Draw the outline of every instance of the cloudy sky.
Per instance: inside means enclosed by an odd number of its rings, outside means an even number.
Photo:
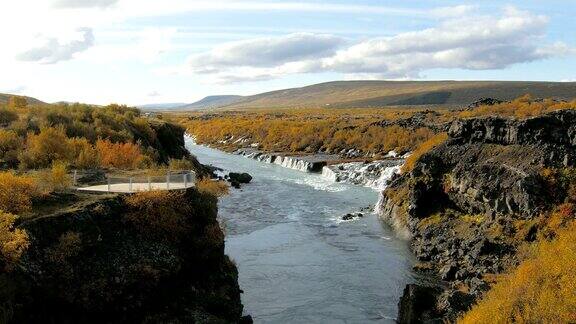
[[[0,37],[3,45],[0,51],[0,92],[30,95],[49,102],[64,100],[103,104],[117,102],[131,105],[164,102],[192,102],[206,95],[223,94],[249,94],[334,80],[366,79],[425,80],[521,80],[576,81],[576,0],[453,1],[447,0],[416,0],[302,1],[210,0],[20,0],[1,2]]]

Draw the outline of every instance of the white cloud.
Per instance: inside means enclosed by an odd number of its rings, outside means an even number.
[[[442,7],[436,8],[431,10],[430,13],[434,16],[443,18],[452,17],[460,17],[468,14],[477,8],[476,6],[470,5],[456,5],[458,6]]]
[[[86,50],[94,45],[94,36],[91,28],[81,28],[77,31],[82,33],[82,40],[73,40],[67,43],[62,43],[56,38],[48,38],[43,45],[25,51],[17,55],[17,60],[24,61],[38,62],[46,64],[51,64],[72,59],[75,54]]]
[[[445,18],[435,27],[418,31],[401,33],[392,37],[368,39],[346,47],[341,47],[346,43],[337,37],[326,35],[306,34],[305,41],[300,41],[300,36],[290,35],[272,39],[250,40],[222,45],[207,53],[196,55],[191,60],[192,70],[210,75],[218,82],[233,82],[257,80],[267,80],[290,74],[318,72],[339,72],[350,76],[361,75],[368,77],[403,79],[408,78],[419,78],[421,72],[435,68],[454,69],[483,70],[503,69],[515,64],[545,59],[555,56],[573,54],[575,50],[562,43],[549,44],[545,42],[544,37],[548,21],[547,17],[517,10],[508,6],[499,17],[490,16],[470,15],[456,18]],[[447,17],[470,11],[468,5],[441,9]],[[336,46],[340,46],[339,50],[332,54]],[[312,47],[313,42],[319,43]]]
[[[53,6],[56,8],[105,8],[115,4],[120,0],[56,0]]]
[[[301,33],[295,33],[284,36],[272,38],[261,38],[229,43],[219,46],[209,52],[193,56],[189,59],[189,63],[193,70],[203,73],[212,73],[228,67],[240,66],[261,67],[273,67],[290,62],[295,62],[313,58],[328,56],[334,54],[336,49],[345,41],[341,38],[336,36],[325,34]]]

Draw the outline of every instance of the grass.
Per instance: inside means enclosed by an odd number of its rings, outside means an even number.
[[[458,321],[463,324],[476,323],[570,323],[576,322],[576,261],[576,226],[573,222],[570,226],[558,232],[557,238],[551,241],[543,240],[533,246],[531,256],[520,264],[513,272],[497,279],[493,287],[475,307]]]

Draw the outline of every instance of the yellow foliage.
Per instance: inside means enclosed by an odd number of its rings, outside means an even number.
[[[550,99],[539,101],[534,101],[529,95],[525,95],[509,103],[504,103],[491,106],[482,106],[469,110],[463,111],[457,114],[457,117],[465,118],[482,116],[493,115],[514,117],[521,118],[531,117],[541,115],[550,112],[565,109],[576,109],[576,101],[568,102],[558,102]]]
[[[14,224],[17,219],[17,216],[0,210],[0,266],[4,268],[4,270],[9,271],[19,260],[22,254],[26,251],[30,244],[28,234],[25,230],[19,229],[14,227]]]
[[[196,188],[202,193],[209,194],[216,197],[221,197],[227,195],[229,192],[229,187],[227,183],[223,181],[215,181],[208,178],[203,178],[197,181]]]
[[[19,213],[31,210],[32,204],[32,198],[38,195],[37,186],[33,178],[26,176],[18,176],[11,172],[0,172],[0,210],[1,210],[11,213]]]
[[[97,168],[100,164],[98,153],[96,149],[86,138],[81,138],[77,137],[75,138],[71,138],[69,141],[72,148],[74,160],[73,163],[75,167],[82,169],[88,169]]]
[[[436,213],[434,214],[421,220],[418,225],[420,228],[424,228],[441,223],[446,218],[440,213]]]
[[[68,188],[72,184],[72,180],[68,174],[68,163],[61,161],[54,161],[51,168],[48,173],[46,180],[52,190],[60,190]]]
[[[17,96],[12,96],[9,98],[8,107],[11,109],[22,109],[27,107],[28,103],[26,98],[25,97]]]
[[[16,149],[21,145],[21,141],[16,132],[10,130],[0,129],[0,154],[2,154],[10,150],[12,150]]]
[[[199,143],[214,144],[226,149],[245,145],[244,139],[251,143],[258,143],[260,149],[279,152],[308,152],[327,151],[337,154],[343,150],[358,149],[365,153],[382,155],[391,150],[406,152],[412,150],[420,143],[434,135],[434,131],[426,127],[409,128],[396,125],[378,124],[383,120],[390,121],[411,116],[416,110],[370,109],[296,109],[292,110],[225,112],[220,114],[196,115],[181,121],[196,138]]]
[[[184,170],[194,170],[196,166],[194,164],[191,160],[184,158],[182,159],[170,159],[169,164],[169,170],[175,171]]]
[[[402,173],[410,172],[414,167],[417,161],[419,160],[421,156],[428,152],[437,146],[443,143],[448,139],[448,135],[445,133],[440,133],[435,135],[429,139],[418,146],[411,154],[406,160],[405,164],[402,168]]]
[[[461,219],[466,222],[470,223],[481,224],[484,220],[484,215],[480,214],[472,215],[467,214],[462,216],[461,215]]]
[[[533,249],[532,256],[524,261],[510,274],[502,277],[476,306],[458,322],[463,323],[572,323],[576,322],[576,267],[576,223],[572,224],[566,228],[559,231],[556,239],[552,241],[541,240]]]
[[[52,162],[57,160],[64,161],[69,161],[72,157],[72,148],[68,140],[64,127],[60,126],[56,127],[43,127],[37,135],[32,133],[28,134],[26,141],[26,150],[22,152],[20,160],[23,164],[23,167],[30,167],[34,168],[50,166]]]

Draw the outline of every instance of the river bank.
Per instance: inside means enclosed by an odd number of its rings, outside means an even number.
[[[343,183],[336,183],[318,174],[300,172],[273,164],[264,163],[197,145],[187,138],[187,147],[203,164],[211,164],[228,171],[249,172],[254,178],[251,183],[223,198],[219,204],[219,214],[227,232],[226,252],[234,259],[239,269],[239,281],[244,293],[242,297],[246,312],[252,315],[257,323],[280,322],[312,323],[331,322],[394,322],[397,314],[397,305],[405,285],[420,280],[412,271],[413,258],[405,241],[401,240],[372,213],[350,221],[343,221],[341,217],[349,213],[355,213],[375,203],[379,195],[374,189]]]

